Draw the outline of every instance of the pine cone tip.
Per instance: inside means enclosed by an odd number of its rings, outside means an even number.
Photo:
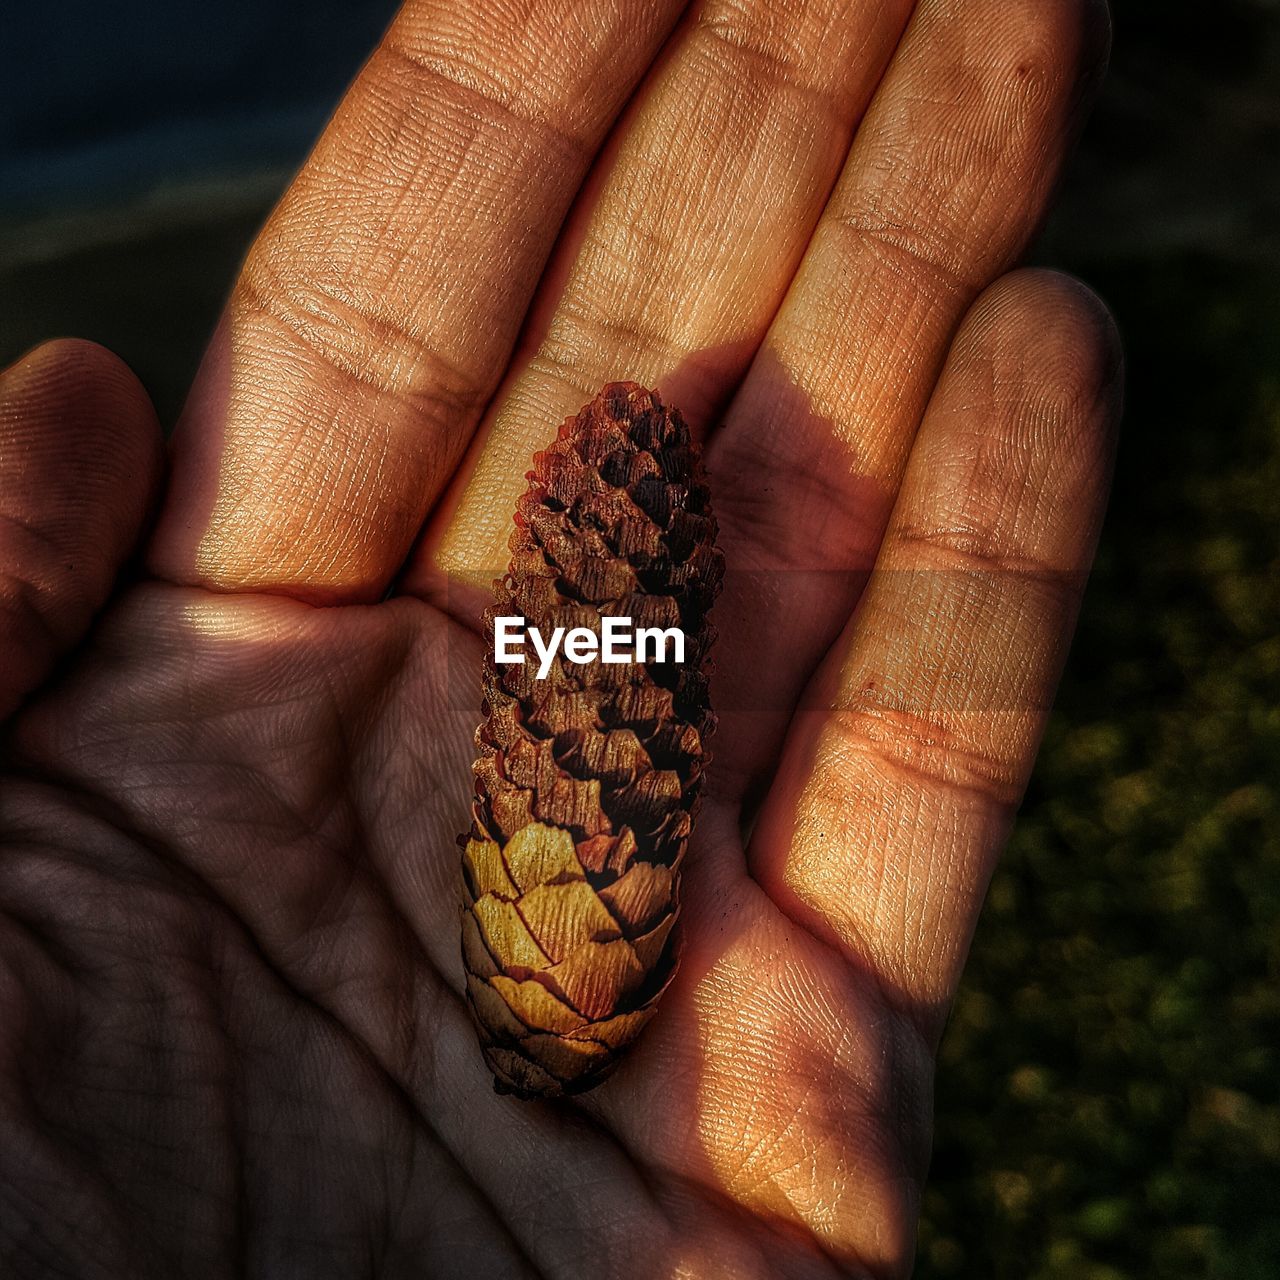
[[[509,571],[497,584],[488,618],[519,616],[544,635],[581,628],[600,633],[603,617],[630,617],[636,627],[678,628],[686,638],[684,662],[579,663],[560,654],[542,680],[533,662],[499,664],[492,646],[486,659],[473,822],[463,853],[463,948],[469,1001],[497,1090],[543,1099],[581,1092],[604,1080],[650,1017],[674,969],[679,869],[694,817],[711,726],[705,669],[713,633],[707,618],[724,570],[708,495],[688,426],[656,394],[632,382],[610,383],[537,454],[515,516]]]

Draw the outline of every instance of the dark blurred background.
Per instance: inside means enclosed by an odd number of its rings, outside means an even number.
[[[1033,1280],[1273,1280],[1280,1275],[1280,241],[1280,5],[1272,0],[1116,0],[1112,76],[1035,259],[1082,274],[1114,307],[1129,349],[1129,403],[1112,510],[1063,691],[1012,847],[994,883],[941,1059],[934,1172],[925,1202],[918,1275]],[[248,240],[392,12],[391,0],[170,0],[165,4],[11,5],[0,50],[0,364],[53,334],[92,336],[122,354],[144,379],[169,424]]]

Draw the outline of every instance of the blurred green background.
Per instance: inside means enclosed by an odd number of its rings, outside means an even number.
[[[1112,75],[1037,258],[1083,275],[1115,309],[1128,350],[1128,401],[1111,512],[1059,701],[1015,836],[990,895],[939,1064],[935,1161],[924,1207],[919,1277],[1026,1277],[1030,1280],[1273,1280],[1280,1275],[1280,7],[1264,3],[1165,3],[1116,0]]]
[[[995,880],[939,1066],[935,1167],[924,1205],[918,1276],[1039,1280],[1272,1280],[1280,1275],[1280,535],[1280,8],[1268,0],[1117,0],[1113,73],[1036,258],[1089,279],[1117,312],[1129,355],[1128,407],[1112,510],[1058,708],[1011,848]],[[0,86],[12,105],[0,159],[0,361],[59,332],[96,337],[132,362],[170,422],[247,240],[391,9],[386,1],[343,4],[272,0],[211,10],[185,1],[143,14],[134,29],[108,6],[79,5],[87,52],[116,79],[83,83],[61,49],[41,58],[38,20],[10,44]],[[282,72],[271,41],[295,50]]]

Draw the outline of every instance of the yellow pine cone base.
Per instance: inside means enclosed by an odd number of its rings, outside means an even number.
[[[463,916],[463,948],[467,971],[467,992],[480,1032],[482,1051],[500,1087],[523,1096],[555,1097],[592,1088],[612,1069],[619,1051],[632,1041],[649,1018],[668,975],[658,966],[676,917],[676,869],[638,862],[611,884],[597,891],[568,831],[534,822],[516,831],[504,848],[489,840],[469,839],[464,854],[464,876],[468,900]]]

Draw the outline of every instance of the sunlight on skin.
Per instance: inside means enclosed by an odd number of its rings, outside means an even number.
[[[22,747],[121,810],[140,830],[164,832],[166,855],[216,887],[234,920],[304,1001],[334,1018],[315,1031],[364,1064],[353,1088],[402,1090],[414,1109],[415,1139],[430,1146],[441,1180],[455,1176],[455,1158],[526,1238],[540,1231],[561,1262],[587,1239],[605,1274],[623,1275],[639,1258],[653,1277],[682,1266],[692,1275],[900,1274],[910,1250],[929,1111],[929,1057],[915,1029],[889,1011],[877,979],[788,921],[742,873],[736,808],[708,805],[690,872],[685,967],[633,1062],[575,1112],[528,1106],[494,1096],[457,991],[459,964],[452,882],[476,705],[479,640],[455,631],[419,600],[325,610],[275,596],[218,596],[158,584],[134,590],[106,619],[80,672],[25,718]],[[874,798],[847,789],[830,795],[840,812],[879,813]],[[827,855],[826,908],[847,899],[839,862]],[[669,1221],[666,1201],[684,1196],[694,1207]],[[290,1136],[319,1121],[290,1116]],[[154,861],[145,844],[129,857]],[[706,1189],[690,1198],[682,1179]],[[326,1081],[323,1054],[311,1070]]]
[[[816,686],[827,714],[802,712],[793,722],[793,740],[802,744],[776,790],[786,803],[765,805],[752,871],[794,918],[846,952],[875,965],[929,1014],[933,1037],[955,989],[986,886],[1028,779],[1081,595],[1105,501],[1118,409],[1118,341],[1105,312],[1086,289],[1061,277],[1028,273],[994,286],[963,327],[922,427],[870,585]]]
[[[60,1140],[33,1160],[52,1195],[32,1199],[30,1239],[57,1239],[65,1203],[105,1204],[113,1241],[148,1258],[113,1274],[177,1274],[188,1264],[271,1274],[305,1247],[313,1275],[475,1273],[897,1280],[908,1270],[931,1114],[931,1052],[1012,803],[1030,766],[1038,724],[980,710],[1047,706],[1072,610],[971,591],[948,601],[872,592],[842,637],[913,449],[917,508],[899,543],[910,556],[941,547],[1009,567],[1086,567],[1105,489],[1107,400],[1074,394],[1105,367],[1098,306],[1040,272],[1005,278],[1042,214],[1103,45],[1094,0],[705,1],[668,44],[678,5],[637,0],[548,0],[507,5],[411,0],[253,249],[177,433],[168,498],[148,563],[162,581],[127,588],[53,687],[31,699],[9,738],[19,768],[0,799],[18,853],[0,860],[0,922],[74,985],[36,984],[14,1079],[34,1094],[24,1133],[50,1121]],[[737,718],[713,749],[736,788],[709,792],[685,867],[684,962],[645,1036],[609,1083],[561,1108],[496,1096],[460,994],[456,836],[465,823],[483,641],[421,599],[433,544],[462,595],[503,569],[512,508],[533,452],[605,382],[624,375],[657,383],[701,430],[736,393],[709,455],[730,562],[774,568],[766,611],[746,599],[718,653],[769,715]],[[899,687],[909,706],[957,680],[949,738],[878,709],[884,736],[848,740],[848,689],[805,685],[824,652],[851,689]],[[972,338],[1009,421],[940,371],[965,312],[979,316]],[[984,760],[996,762],[995,817],[945,797],[973,783]],[[745,861],[737,798],[761,778],[770,785]],[[1018,539],[1073,513],[1062,557]],[[852,571],[824,595],[785,573],[817,564]],[[597,156],[623,106],[656,58],[650,96]],[[954,436],[920,418],[949,391]],[[188,1211],[216,1224],[196,1243],[180,1230]],[[990,684],[1005,669],[1024,672],[1026,687]],[[210,1113],[222,1128],[190,1142]]]
[[[500,378],[559,227],[610,127],[680,14],[679,0],[565,0],[502,6],[441,0],[410,0],[396,18],[252,248],[175,436],[181,457],[149,556],[162,577],[243,589],[288,589],[303,579],[316,599],[375,600],[407,553]]]
[[[768,21],[736,5],[709,4],[677,36],[669,57],[648,84],[616,151],[608,157],[599,189],[586,191],[548,272],[552,285],[538,305],[546,328],[533,324],[531,349],[518,354],[497,411],[479,430],[447,502],[433,517],[410,580],[421,591],[445,579],[468,580],[473,563],[499,558],[506,544],[508,518],[532,452],[606,382],[626,377],[663,392],[702,436],[749,364],[794,274],[849,144],[851,125],[866,104],[893,49],[909,6],[903,3],[834,5],[825,0],[810,0]]]
[[[659,1185],[679,1186],[710,1220],[751,1221],[760,1227],[738,1270],[697,1269],[696,1252],[685,1259],[694,1274],[770,1276],[774,1249],[795,1275],[896,1275],[910,1251],[920,1182],[927,1159],[932,1075],[932,1056],[911,1021],[889,1007],[876,980],[785,919],[744,873],[736,808],[714,801],[705,805],[685,864],[680,969],[645,1036],[612,1080],[579,1103],[616,1133]],[[679,1199],[667,1211],[681,1224]]]
[[[285,619],[293,616],[293,608],[283,603],[274,610],[253,607],[253,601],[247,609],[244,597],[203,593],[189,596],[180,605],[180,619],[193,636],[213,641],[233,642],[278,641],[284,639],[288,631],[297,629],[288,627]]]
[[[552,1241],[591,1239],[617,1275],[642,1252],[648,1275],[681,1264],[704,1276],[732,1257],[740,1275],[767,1278],[779,1256],[790,1274],[900,1274],[909,1255],[926,1144],[930,1071],[926,1040],[904,1009],[949,994],[953,965],[929,950],[923,964],[947,992],[863,950],[862,963],[789,921],[742,872],[736,807],[708,804],[690,862],[685,965],[633,1062],[575,1110],[528,1107],[493,1094],[457,991],[459,968],[453,892],[480,644],[417,599],[327,610],[276,596],[221,596],[156,584],[134,590],[107,618],[96,637],[97,655],[26,719],[23,745],[35,759],[53,761],[143,829],[166,832],[166,854],[210,885],[291,988],[332,1018],[345,1054],[370,1054],[391,1085],[404,1091],[440,1161],[454,1159],[528,1233],[533,1222]],[[890,937],[962,950],[975,904],[969,893],[931,891],[934,868],[916,838],[946,857],[961,847],[922,810],[891,803],[825,753],[817,759],[833,824],[775,844],[808,868],[822,908],[837,925],[846,908],[878,909],[877,894],[850,888],[861,851],[886,850],[887,892],[875,922]],[[940,640],[965,683],[956,707],[997,700],[991,670],[947,649],[947,626]],[[928,689],[954,669],[926,656],[909,667]],[[667,1212],[668,1199],[691,1197],[700,1226]],[[924,903],[941,908],[924,926],[894,913]],[[965,594],[952,604],[960,623],[987,615]],[[785,811],[800,804],[799,790],[785,771],[778,784]],[[890,638],[912,617],[889,608],[880,621]],[[1012,753],[1026,755],[1027,733],[1008,725]],[[989,855],[990,833],[979,832],[969,853]],[[973,753],[960,752],[948,765],[963,770]],[[753,1248],[734,1238],[750,1222]],[[755,843],[775,842],[763,823]],[[889,833],[858,827],[887,820]]]
[[[787,925],[748,882],[733,907],[728,947],[695,921],[684,993],[670,1011],[670,1026],[690,1063],[687,1092],[652,1081],[678,1116],[690,1108],[696,1146],[661,1128],[660,1165],[686,1147],[694,1175],[744,1209],[817,1234],[834,1252],[872,1263],[908,1246],[904,1232],[914,1204],[893,1133],[883,1121],[891,1094],[915,1068],[884,1049],[893,1036],[856,983],[843,976],[834,956]],[[468,1130],[535,1145],[559,1148],[576,1182],[592,1167],[600,1187],[616,1186],[627,1177],[611,1158],[563,1133],[554,1113],[494,1097],[461,1006],[419,989],[417,1006],[434,1049],[425,1057],[397,1061],[386,1038],[385,996],[372,969],[381,910],[344,890],[352,915],[343,925],[344,947],[327,925],[314,936],[324,949],[311,958],[292,934],[289,883],[303,887],[296,855],[279,846],[242,860],[226,837],[253,814],[221,810],[217,791],[198,841],[183,854],[227,892],[264,942],[311,985],[411,1088],[443,1133],[460,1144],[464,1114]],[[387,641],[352,649],[337,634],[317,648],[327,611],[269,598],[221,597],[158,587],[143,597],[128,629],[145,628],[158,645],[148,669],[182,683],[197,654],[209,677],[187,691],[207,710],[208,720],[166,731],[182,748],[216,760],[225,755],[230,713],[245,714],[259,680],[268,679],[277,711],[257,735],[260,769],[273,769],[280,798],[309,794],[313,731],[295,723],[290,708],[318,681],[345,704],[350,664],[375,658]],[[446,959],[450,987],[457,983],[455,916],[446,901],[418,902],[403,900]],[[96,693],[85,702],[94,712],[76,735],[85,748],[121,727],[120,714]],[[169,782],[156,775],[146,799],[151,813],[183,812],[190,796],[180,772]],[[318,874],[333,861],[329,838],[320,833],[300,851]],[[355,641],[383,610],[342,610],[346,637]],[[421,851],[453,872],[452,843],[443,831]],[[163,688],[130,702],[144,723],[153,723],[150,705],[165,705]],[[113,788],[110,752],[89,766],[105,788]],[[418,789],[412,775],[402,782],[410,791],[386,810],[391,821]],[[753,1250],[742,1253],[742,1275],[765,1275]],[[268,860],[275,863],[276,883],[266,899],[259,888]],[[661,1248],[675,1257],[690,1246],[678,1230]],[[394,612],[425,617],[424,608],[405,601]],[[726,1260],[735,1249],[727,1236],[712,1256]],[[697,873],[703,880],[716,864],[727,872],[726,860],[716,856]],[[295,744],[286,757],[277,756],[282,733]],[[693,1275],[713,1264],[696,1250]],[[733,817],[723,812],[707,826],[712,833]],[[310,891],[297,904],[314,921]],[[160,741],[152,749],[162,760],[172,752]],[[532,1164],[520,1177],[538,1185]],[[290,759],[285,775],[271,761]],[[389,865],[407,866],[403,850]],[[798,1030],[792,1011],[806,1010]]]
[[[420,496],[399,483],[414,465],[413,452],[396,433],[386,431],[388,397],[403,405],[413,405],[413,379],[421,374],[398,361],[382,375],[377,387],[357,377],[336,398],[331,358],[310,346],[288,354],[289,384],[268,395],[261,386],[262,361],[267,353],[284,351],[277,324],[251,309],[240,324],[221,325],[202,368],[197,400],[186,412],[210,414],[214,421],[251,421],[256,425],[234,454],[221,460],[194,552],[198,578],[215,582],[226,572],[229,546],[262,536],[264,511],[292,561],[289,593],[299,598],[328,602],[338,581],[347,600],[370,603],[382,595],[387,571],[385,545],[410,541],[421,519]],[[288,506],[270,500],[279,486],[297,491],[316,485],[317,499]],[[330,530],[329,541],[312,539],[320,523]],[[267,590],[280,589],[268,576],[260,585]],[[371,492],[381,497],[375,505],[366,500]],[[367,359],[376,358],[372,342]]]
[[[909,1053],[911,1038],[836,957],[785,921],[755,892],[749,925],[697,980],[693,996],[700,1058],[697,1110],[699,1139],[714,1184],[748,1210],[810,1232],[833,1255],[871,1267],[894,1266],[908,1254],[918,1198],[917,1183],[920,1149],[905,1154],[886,1116],[902,1113],[893,1100],[902,1091],[918,1107],[928,1075],[921,1052]],[[927,1107],[915,1117],[916,1127],[927,1123]]]

